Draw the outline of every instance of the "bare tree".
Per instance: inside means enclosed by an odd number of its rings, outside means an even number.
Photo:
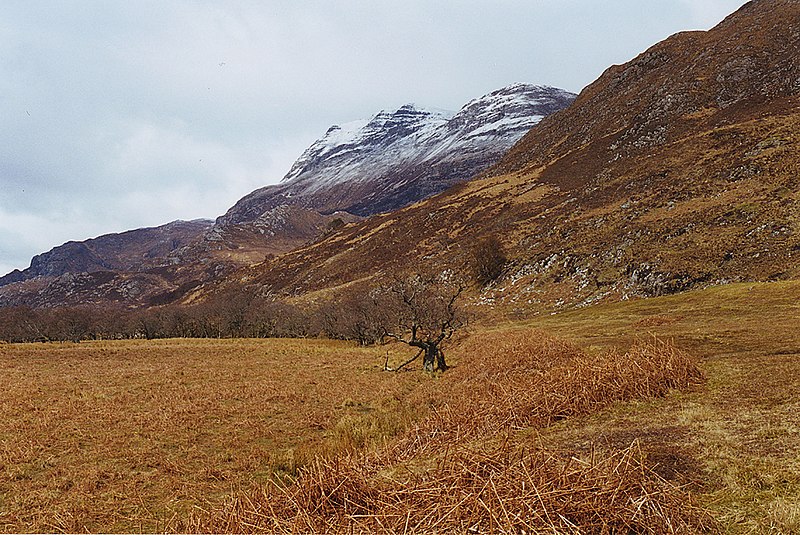
[[[354,285],[338,295],[331,297],[318,307],[315,314],[320,330],[327,336],[331,338],[357,341],[361,345],[370,345],[380,341],[386,335],[385,292],[380,288],[376,288],[363,285]]]
[[[508,261],[503,245],[496,236],[492,235],[479,239],[473,246],[471,252],[471,267],[474,278],[481,286],[485,286],[495,281],[502,273]]]
[[[383,288],[383,294],[387,324],[385,329],[386,335],[408,345],[419,349],[417,356],[394,370],[398,370],[423,354],[423,369],[430,372],[438,369],[443,371],[448,368],[442,346],[455,332],[465,324],[464,315],[459,303],[459,298],[465,286],[460,280],[455,280],[444,275],[422,275],[416,274],[405,278],[397,279],[391,284]]]

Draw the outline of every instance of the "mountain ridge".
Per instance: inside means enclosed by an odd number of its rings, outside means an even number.
[[[545,86],[516,83],[471,100],[457,112],[430,111],[407,104],[392,112],[381,111],[365,122],[349,123],[349,129],[334,125],[302,154],[279,184],[258,189],[244,197],[216,221],[220,227],[244,222],[265,210],[280,204],[295,204],[326,213],[345,211],[364,217],[396,209],[440,192],[454,184],[468,179],[492,164],[526,132],[543,117],[571,103],[575,95],[564,90]]]
[[[239,267],[253,264],[313,242],[345,224],[358,221],[364,216],[415,202],[465,180],[492,164],[541,117],[570,103],[575,95],[564,90],[529,84],[514,84],[469,101],[459,112],[420,109],[410,104],[389,112],[381,111],[368,120],[333,126],[300,156],[280,184],[260,188],[242,198],[226,213],[171,248],[161,247],[158,252],[139,259],[152,247],[146,228],[80,242],[70,242],[34,258],[31,268],[13,272],[0,279],[0,303],[52,306],[84,301],[101,302],[106,294],[113,303],[124,303],[126,294],[135,296],[128,306],[146,306],[172,300],[184,290],[215,279]],[[137,292],[119,292],[115,284],[128,287],[133,279],[142,281]],[[136,251],[138,256],[100,246],[105,242]],[[144,241],[141,245],[130,239],[138,236]],[[21,284],[36,278],[36,283]]]
[[[213,225],[213,220],[197,219],[189,221],[177,220],[163,225],[107,234],[81,241],[69,241],[46,252],[33,257],[29,267],[23,270],[15,270],[0,278],[0,286],[33,278],[46,276],[57,277],[70,272],[74,273],[117,270],[132,271],[152,269],[168,265],[169,254],[196,241]]]
[[[800,277],[800,157],[800,3],[796,0],[754,0],[706,32],[680,32],[652,46],[625,64],[610,67],[567,107],[541,120],[490,168],[440,194],[390,212],[381,212],[378,202],[369,206],[379,212],[364,220],[346,221],[331,211],[328,227],[315,226],[325,202],[342,206],[349,193],[337,185],[315,205],[312,196],[292,196],[291,210],[318,234],[278,257],[265,256],[262,241],[274,224],[300,229],[271,203],[302,181],[303,172],[329,157],[358,159],[346,141],[371,121],[328,130],[326,135],[341,142],[341,150],[333,153],[325,142],[311,146],[286,183],[254,191],[217,220],[198,246],[179,251],[185,261],[157,285],[162,295],[140,291],[137,304],[195,303],[246,296],[311,303],[359,284],[376,284],[388,277],[414,269],[464,273],[473,244],[492,234],[504,244],[509,261],[500,277],[486,288],[476,289],[475,302],[517,316],[611,300],[653,296],[729,282],[782,280]],[[430,114],[408,106],[372,118],[389,127],[371,139],[385,149],[406,134],[430,133],[451,123],[456,115]],[[53,288],[45,300],[42,288],[15,294],[21,300],[9,301],[8,292],[0,290],[3,302],[59,302],[59,294],[75,301],[93,293],[88,281],[77,290]],[[432,115],[440,125],[425,131],[424,123]],[[113,281],[97,281],[115,292]],[[414,175],[395,175],[399,182]]]

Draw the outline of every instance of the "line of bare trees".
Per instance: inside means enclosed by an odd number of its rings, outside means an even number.
[[[174,305],[140,310],[118,308],[78,307],[54,309],[34,309],[26,307],[0,308],[0,339],[8,342],[59,341],[140,338],[253,338],[322,336],[335,339],[350,340],[366,345],[392,340],[404,343],[418,350],[415,358],[395,368],[399,369],[422,356],[423,369],[430,371],[448,369],[443,347],[453,334],[466,323],[461,297],[467,285],[465,277],[447,271],[393,277],[381,284],[354,283],[320,301],[299,305],[242,292],[218,296],[206,302],[189,306]],[[476,243],[472,251],[471,278],[481,286],[491,284],[501,273],[507,261],[501,245],[494,237]]]
[[[247,298],[236,302],[220,300],[213,303],[191,306],[171,306],[142,310],[102,307],[80,307],[37,309],[26,307],[10,307],[0,309],[0,341],[15,342],[79,341],[86,340],[144,338],[148,339],[165,338],[222,338],[245,337],[304,337],[312,334],[313,324],[310,313],[302,308],[279,302],[265,302],[255,303]]]

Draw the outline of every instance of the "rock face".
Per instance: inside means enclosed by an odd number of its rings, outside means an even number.
[[[532,127],[544,117],[569,105],[576,95],[560,89],[524,84],[514,84],[469,102],[457,113],[420,109],[410,104],[391,112],[382,111],[369,120],[333,126],[301,155],[280,184],[259,189],[242,199],[216,222],[222,227],[250,222],[277,206],[288,204],[312,209],[322,213],[343,211],[362,216],[391,211],[443,191],[452,185],[469,179],[494,163]]]

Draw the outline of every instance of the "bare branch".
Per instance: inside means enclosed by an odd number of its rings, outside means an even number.
[[[443,274],[431,274],[423,276],[416,274],[403,278],[396,277],[390,286],[385,286],[382,293],[385,297],[383,310],[389,327],[384,330],[388,336],[413,347],[419,348],[424,356],[423,368],[428,371],[433,371],[437,368],[443,371],[447,368],[444,356],[441,350],[441,344],[452,336],[455,331],[463,325],[463,313],[457,301],[466,287],[463,283]]]
[[[390,368],[388,365],[389,353],[387,349],[386,361],[384,367],[384,371],[399,372],[404,367],[418,359],[423,353],[425,349],[420,349],[415,356],[410,359],[399,366],[395,368]]]

